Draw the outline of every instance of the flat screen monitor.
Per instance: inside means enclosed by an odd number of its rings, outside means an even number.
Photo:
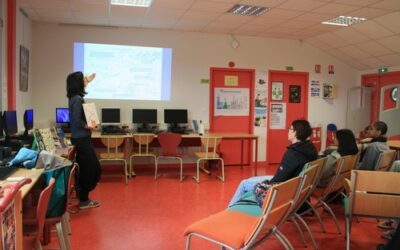
[[[69,112],[69,108],[56,108],[56,123],[65,124],[69,124],[70,122]]]
[[[157,109],[132,109],[132,123],[141,124],[157,123]]]
[[[102,123],[120,123],[120,109],[118,108],[104,108],[102,109],[101,110],[101,115]]]
[[[4,128],[6,136],[8,136],[16,134],[18,131],[17,118],[17,114],[15,110],[11,110],[13,111],[4,111],[3,120],[4,118]]]
[[[3,119],[2,112],[0,109],[0,138],[3,138],[4,136],[4,132]]]
[[[187,110],[185,109],[164,109],[164,123],[175,124],[183,123],[187,123],[188,118],[187,117]]]
[[[24,117],[24,125],[25,129],[29,130],[32,129],[33,129],[34,123],[34,114],[33,109],[27,109],[29,110],[25,110]]]

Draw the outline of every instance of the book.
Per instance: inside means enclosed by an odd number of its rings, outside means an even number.
[[[83,108],[88,126],[93,127],[95,127],[100,124],[100,122],[97,114],[96,107],[94,103],[84,103],[83,106]]]

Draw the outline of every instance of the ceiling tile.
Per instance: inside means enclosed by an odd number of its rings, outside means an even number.
[[[322,6],[326,4],[326,3],[321,2],[317,2],[313,0],[300,0],[302,1],[296,0],[290,0],[280,5],[279,6],[280,9],[298,10],[305,11],[309,11],[317,8]]]
[[[237,31],[242,31],[257,32],[261,32],[266,30],[266,27],[261,25],[255,25],[243,24],[245,25],[241,25],[235,29],[235,33]]]
[[[356,69],[360,70],[364,70],[371,69],[368,66],[357,60],[348,60],[350,61],[345,61],[345,63],[355,68]]]
[[[38,14],[35,10],[36,9],[28,8],[23,8],[24,12],[28,15],[28,17],[32,19],[37,19],[35,20],[39,19],[39,15]]]
[[[364,51],[373,56],[379,56],[389,54],[394,52],[390,50],[378,43],[374,41],[368,41],[356,45],[358,48]]]
[[[201,11],[189,10],[184,14],[182,18],[196,20],[206,20],[211,21],[209,20],[214,20],[220,15],[221,15],[220,13],[212,12]]]
[[[136,19],[140,18],[145,17],[147,13],[147,9],[145,8],[128,8],[121,6],[111,6],[109,14],[110,12],[110,17],[118,19],[123,19],[125,18],[130,20],[136,18]]]
[[[316,21],[320,23],[324,21],[332,19],[332,18],[336,17],[336,15],[328,14],[309,13],[308,13],[305,13],[305,14],[298,16],[294,19],[292,20],[297,21]]]
[[[304,13],[300,11],[289,10],[277,9],[272,9],[263,15],[266,17],[271,18],[280,18],[282,19],[293,18],[302,14]]]
[[[239,1],[241,4],[245,4],[258,6],[269,7],[275,7],[287,1],[288,0],[243,0],[245,1],[241,0],[243,1]],[[238,1],[233,1],[236,3],[238,2]]]
[[[146,17],[163,18],[173,18],[178,19],[186,12],[183,10],[174,9],[166,8],[151,8],[147,13]]]
[[[370,20],[371,21],[368,21],[351,26],[351,28],[356,30],[360,32],[373,39],[376,39],[393,35],[393,33],[379,24],[374,21]]]
[[[382,61],[376,58],[372,57],[373,58],[365,58],[362,60],[363,64],[367,65],[370,68],[378,68],[386,64]]]
[[[291,28],[279,27],[281,26],[279,26],[277,27],[275,27],[267,29],[267,31],[273,32],[286,34],[289,33],[293,33],[299,30]]]
[[[273,27],[274,26],[282,23],[285,22],[285,19],[266,18],[265,18],[258,17],[254,19],[248,22],[250,23],[247,24],[262,25],[269,27]]]
[[[54,23],[71,24],[76,24],[76,22],[74,18],[70,17],[64,17],[58,16],[60,17],[54,17],[46,16],[41,18],[40,21]]]
[[[290,28],[294,28],[303,29],[311,27],[317,24],[316,22],[312,22],[294,21],[288,21],[279,25],[282,27]]]
[[[340,48],[339,49],[339,50],[348,55],[356,59],[362,60],[361,59],[370,57],[369,54],[359,49],[355,46],[348,46]]]
[[[383,62],[385,66],[396,66],[400,65],[400,54],[396,53],[398,54],[393,54],[389,55],[381,56],[378,58]]]
[[[400,33],[400,12],[395,12],[390,14],[374,19],[374,21],[375,21],[383,26],[388,29],[395,33]],[[400,1],[398,1],[399,6],[400,5]]]
[[[375,4],[372,4],[371,7],[380,8],[391,10],[400,10],[400,5],[398,0],[382,0]]]
[[[334,3],[330,3],[328,4],[323,6],[312,11],[312,12],[317,13],[333,14],[338,16],[340,15],[344,15],[355,10],[360,9],[360,7]]]
[[[326,52],[335,57],[341,60],[342,61],[347,62],[345,61],[350,61],[354,60],[354,58],[340,50],[341,49],[329,49],[331,50],[327,50]]]
[[[337,3],[353,5],[358,6],[368,6],[372,4],[373,3],[375,3],[380,0],[336,0],[335,2]]]
[[[333,35],[334,34],[339,37],[351,44],[357,43],[369,40],[369,38],[361,33],[355,30],[350,27],[344,27],[333,31]]]
[[[109,18],[89,18],[85,16],[80,16],[75,18],[75,21],[80,24],[91,25],[95,25],[99,26],[100,25],[105,26],[109,25]]]
[[[45,9],[64,10],[69,10],[70,8],[69,3],[68,1],[60,0],[30,0],[30,6],[36,9]]]
[[[199,20],[185,19],[181,19],[175,24],[174,28],[176,27],[185,28],[189,28],[191,27],[196,28],[200,27],[202,28],[206,26],[209,22],[208,20]]]
[[[233,7],[233,4],[231,3],[219,2],[201,1],[196,1],[194,5],[189,9],[194,10],[202,11],[221,12],[226,12]]]
[[[389,13],[391,13],[391,11],[387,10],[372,8],[361,8],[363,9],[358,9],[358,10],[347,13],[348,16],[358,17],[362,17],[368,19],[368,20],[371,19],[385,15]]]
[[[195,0],[153,0],[150,8],[165,8],[180,9],[185,10],[189,8],[194,4]]]
[[[376,41],[384,46],[389,49],[396,52],[400,53],[400,35],[396,35],[398,36],[394,36],[383,38],[376,40]]]
[[[236,24],[239,24],[246,23],[254,19],[255,19],[255,17],[247,16],[235,15],[228,13],[224,13],[216,19],[216,21],[221,22],[228,22]]]
[[[71,9],[76,12],[80,12],[82,16],[83,15],[89,15],[89,17],[92,13],[96,13],[96,15],[100,14],[104,15],[108,15],[108,6],[104,4],[90,4],[74,1],[72,2],[71,3]]]
[[[57,20],[57,18],[70,19],[70,18],[73,19],[74,17],[71,11],[54,10],[42,9],[35,9],[36,13],[40,16],[42,20],[49,20],[54,19],[52,20]]]
[[[331,46],[332,48],[343,47],[349,44],[348,42],[337,36],[336,36],[332,33],[325,33],[325,34],[315,37],[322,41]]]
[[[32,6],[30,5],[30,1],[28,0],[19,0],[18,3],[18,7],[25,8],[31,8]]]

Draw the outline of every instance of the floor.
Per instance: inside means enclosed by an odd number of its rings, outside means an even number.
[[[101,182],[91,195],[92,199],[100,200],[101,204],[99,208],[83,210],[71,215],[72,234],[70,238],[73,249],[181,249],[185,249],[185,238],[182,233],[188,225],[207,216],[225,209],[240,180],[253,175],[254,171],[252,167],[239,168],[235,166],[226,168],[226,179],[225,183],[215,178],[215,169],[211,176],[202,173],[199,185],[190,177],[194,172],[194,166],[186,166],[184,172],[188,176],[181,184],[179,181],[178,168],[174,166],[160,168],[164,175],[154,182],[152,168],[137,168],[137,177],[130,179],[129,184],[125,186],[123,177],[110,176],[110,170],[104,171]],[[353,223],[351,249],[373,250],[378,243],[385,243],[380,237],[381,230],[377,228],[375,219],[365,219],[361,218],[359,223]],[[314,216],[305,218],[312,230],[321,249],[345,249],[345,240],[343,235],[339,235],[329,214],[323,211],[322,216],[328,232],[323,234]],[[297,232],[291,222],[287,222],[280,229],[291,242],[295,249],[305,249]],[[282,245],[272,236],[255,249],[283,249]],[[195,239],[192,243],[192,249],[218,249],[214,244],[208,243],[203,240]],[[340,204],[334,205],[343,231],[344,225],[343,211]],[[276,167],[268,167],[260,168],[259,174],[273,174]],[[52,243],[44,248],[53,248],[58,243],[54,237]],[[313,249],[310,243],[308,249]]]

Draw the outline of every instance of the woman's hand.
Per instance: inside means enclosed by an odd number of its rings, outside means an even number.
[[[96,74],[97,73],[92,73],[91,75],[84,77],[84,86],[86,87],[88,84],[89,83],[95,78]]]

